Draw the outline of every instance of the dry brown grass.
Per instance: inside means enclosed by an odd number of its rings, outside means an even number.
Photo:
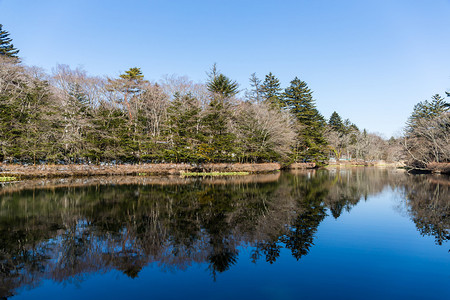
[[[368,162],[368,161],[357,160],[353,160],[351,161],[347,161],[329,162],[328,166],[335,167],[349,167],[362,166],[369,167],[367,166],[387,167],[403,167],[406,165],[402,162],[389,162],[381,160],[377,161],[372,161]]]
[[[249,164],[207,164],[196,166],[188,164],[172,164],[151,164],[129,165],[107,165],[103,166],[99,165],[45,165],[27,166],[11,164],[1,166],[0,173],[1,176],[12,176],[20,178],[18,179],[38,178],[65,177],[90,176],[137,175],[178,175],[184,172],[239,172],[262,173],[275,171],[280,169],[279,163]]]
[[[317,166],[316,165],[315,163],[294,163],[289,166],[288,165],[288,169],[313,169]]]

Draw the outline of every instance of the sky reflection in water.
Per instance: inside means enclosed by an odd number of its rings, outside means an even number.
[[[26,183],[3,187],[0,191],[0,296],[18,299],[41,298],[62,298],[68,299],[91,298],[160,298],[169,299],[210,298],[219,299],[242,298],[277,299],[445,299],[450,297],[450,262],[449,243],[450,218],[449,179],[443,176],[409,176],[400,171],[358,168],[275,174],[225,179],[135,178],[109,178],[81,179]]]

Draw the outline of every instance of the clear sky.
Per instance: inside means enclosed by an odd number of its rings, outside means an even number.
[[[335,110],[343,117],[372,132],[379,132],[388,137],[400,131],[416,103],[429,98],[436,93],[443,95],[450,89],[450,0],[294,0],[290,1],[202,0],[146,0],[104,0],[0,0],[0,22],[9,33],[26,64],[40,66],[49,71],[57,64],[67,64],[73,67],[81,66],[91,74],[115,76],[132,67],[140,67],[147,79],[157,81],[167,74],[187,75],[195,81],[205,82],[207,71],[215,61],[224,74],[239,82],[242,89],[249,87],[248,77],[254,72],[262,79],[270,71],[280,79],[284,88],[296,76],[307,82],[314,93],[318,109],[327,119]]]

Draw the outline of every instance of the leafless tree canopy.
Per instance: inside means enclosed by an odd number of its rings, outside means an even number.
[[[416,121],[415,126],[405,134],[404,141],[404,147],[410,157],[411,164],[421,167],[424,167],[433,162],[442,163],[450,162],[450,112],[444,112],[436,116],[429,118],[422,118]]]

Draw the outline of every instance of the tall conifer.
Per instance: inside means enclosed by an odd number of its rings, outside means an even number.
[[[326,141],[323,135],[325,122],[323,117],[318,111],[315,106],[315,102],[312,96],[312,91],[308,88],[307,84],[296,77],[291,83],[291,85],[284,91],[284,104],[296,118],[300,126],[298,140],[298,145],[296,151],[297,155],[296,160],[320,162],[326,159],[325,150],[326,152]]]
[[[343,121],[339,114],[335,111],[334,111],[330,117],[328,124],[333,130],[339,132],[339,133],[343,133],[345,130],[344,122]]]
[[[407,122],[407,130],[410,131],[416,127],[418,122],[422,119],[429,119],[437,116],[446,111],[450,111],[450,103],[446,102],[445,99],[438,94],[431,96],[431,101],[426,100],[418,103],[414,107],[413,112],[409,118]]]
[[[4,56],[17,58],[17,55],[19,51],[13,46],[11,37],[10,39],[9,37],[9,33],[1,28],[4,26],[0,23],[0,55]]]
[[[197,100],[190,94],[182,95],[176,93],[172,102],[167,110],[167,133],[171,142],[171,148],[165,151],[169,159],[178,162],[184,161],[189,162],[198,160],[196,153],[198,147],[199,139],[198,129],[200,120],[201,107]]]
[[[261,86],[261,92],[264,100],[268,103],[273,107],[279,108],[283,107],[282,96],[281,98],[282,91],[279,80],[270,72],[268,75],[266,75],[265,79]]]

